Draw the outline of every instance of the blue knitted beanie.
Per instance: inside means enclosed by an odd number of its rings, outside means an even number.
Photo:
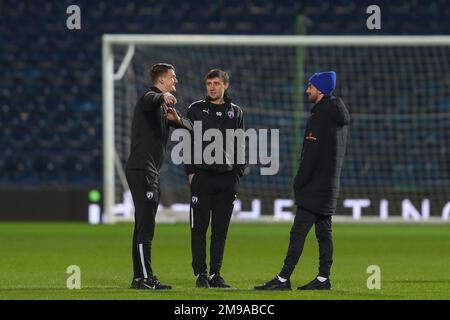
[[[336,84],[336,73],[333,71],[330,71],[326,72],[322,72],[316,73],[309,79],[309,83],[310,83],[316,87],[320,92],[326,95],[331,95],[335,88]]]

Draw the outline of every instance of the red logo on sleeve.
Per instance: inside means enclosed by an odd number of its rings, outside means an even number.
[[[307,140],[311,140],[316,141],[317,139],[318,138],[314,136],[312,132],[310,132],[306,137],[305,139]]]

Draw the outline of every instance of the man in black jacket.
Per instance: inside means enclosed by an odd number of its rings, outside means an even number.
[[[310,78],[307,92],[310,102],[314,103],[309,120],[306,125],[299,169],[294,181],[295,200],[297,207],[295,219],[290,234],[290,243],[282,270],[274,279],[260,286],[256,286],[255,290],[291,290],[290,277],[301,255],[306,237],[310,229],[314,224],[319,247],[319,275],[308,284],[298,288],[300,290],[331,290],[330,273],[333,252],[332,229],[332,215],[335,213],[340,183],[340,178],[346,146],[348,126],[350,119],[349,113],[342,100],[331,95],[335,88],[336,80],[336,75],[334,71],[329,72],[317,73]]]
[[[244,159],[237,159],[237,148],[243,148],[243,140],[235,139],[234,158],[227,152],[225,146],[221,151],[222,163],[206,161],[202,157],[201,162],[195,163],[195,156],[191,157],[192,163],[185,165],[185,170],[188,177],[191,189],[191,203],[190,216],[192,263],[197,287],[207,288],[211,287],[226,288],[230,287],[220,275],[227,233],[233,209],[233,203],[235,199],[240,178],[243,174],[245,167]],[[229,86],[229,77],[227,73],[218,69],[210,70],[205,78],[207,93],[206,99],[195,102],[188,108],[187,117],[193,122],[201,121],[202,127],[202,138],[204,132],[209,129],[219,129],[226,145],[232,141],[226,141],[226,130],[231,129],[235,130],[244,128],[242,108],[232,103],[230,98],[224,92]],[[210,274],[208,279],[206,260],[206,234],[211,219]],[[202,153],[208,145],[202,144],[201,149]]]
[[[177,101],[172,93],[176,90],[177,79],[173,65],[158,63],[151,68],[150,75],[153,85],[138,101],[135,107],[132,123],[131,146],[130,154],[126,166],[126,177],[132,196],[135,208],[135,223],[132,250],[134,273],[131,288],[136,289],[170,289],[171,286],[163,284],[154,276],[151,266],[151,244],[153,239],[155,224],[155,218],[160,198],[159,179],[159,172],[163,162],[169,133],[169,126],[192,130],[192,123],[188,120],[180,117],[172,107]]]

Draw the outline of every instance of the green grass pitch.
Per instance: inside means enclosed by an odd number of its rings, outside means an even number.
[[[335,224],[333,232],[335,249],[332,277],[333,290],[329,292],[301,292],[294,288],[309,281],[316,275],[318,260],[317,245],[313,230],[309,234],[302,257],[291,279],[294,290],[290,292],[255,292],[253,286],[271,279],[280,269],[288,244],[290,224],[234,224],[230,226],[222,273],[223,277],[232,285],[233,289],[196,289],[191,267],[189,224],[157,225],[153,248],[153,265],[155,273],[162,281],[173,285],[174,289],[169,291],[140,291],[128,289],[131,278],[131,245],[132,225],[128,224],[94,226],[78,223],[0,223],[0,299],[187,299],[192,300],[215,299],[287,299],[292,300],[315,299],[450,299],[450,225],[417,225],[413,224],[393,225]],[[66,270],[69,265],[78,265],[81,269],[81,290],[70,290],[66,288],[67,275]],[[366,285],[368,265],[378,265],[381,269],[381,290],[369,290]]]

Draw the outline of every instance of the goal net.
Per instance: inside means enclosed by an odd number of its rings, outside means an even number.
[[[185,116],[188,105],[205,97],[204,75],[212,68],[221,68],[230,74],[229,96],[244,110],[246,128],[279,130],[279,167],[276,175],[260,175],[261,164],[250,165],[246,176],[242,178],[235,208],[234,219],[249,221],[279,221],[293,218],[293,177],[297,171],[304,129],[311,107],[304,92],[310,76],[317,71],[335,70],[337,75],[336,95],[342,98],[350,110],[352,118],[337,210],[338,216],[347,216],[356,219],[366,216],[386,220],[392,217],[400,217],[406,220],[425,220],[434,216],[446,219],[450,211],[450,129],[450,37],[378,37],[242,36],[184,36],[106,35],[103,40],[104,112],[104,222],[129,221],[133,216],[132,202],[124,174],[124,166],[129,154],[132,116],[135,103],[150,85],[149,68],[158,61],[174,64],[178,79],[176,109]],[[162,199],[158,217],[159,221],[172,221],[187,220],[190,199],[188,184],[182,165],[173,165],[169,152],[175,143],[169,141],[166,158],[161,174]]]

